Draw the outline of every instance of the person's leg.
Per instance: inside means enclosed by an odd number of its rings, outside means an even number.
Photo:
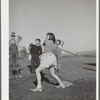
[[[38,55],[35,56],[35,62],[36,60],[37,68],[40,64],[40,60]],[[44,75],[42,71],[40,72],[41,76],[41,81],[43,81]]]
[[[31,68],[30,69],[32,74],[35,74],[35,62],[34,55],[32,55],[31,58]]]
[[[16,54],[12,53],[11,61],[12,61],[12,73],[14,77],[15,75],[13,72],[15,69],[16,61],[15,63],[16,58],[15,60],[15,55]]]
[[[13,57],[11,52],[10,54],[9,57],[10,55],[9,62],[9,78],[12,78],[13,74],[12,72],[13,64]]]
[[[41,87],[41,76],[40,72],[44,69],[46,68],[44,67],[39,66],[35,71],[36,72],[37,84],[37,88],[40,87]]]
[[[35,57],[35,61],[37,66],[41,65],[40,64],[40,60],[38,55],[33,56]]]
[[[36,73],[37,83],[37,87],[35,89],[31,89],[31,91],[37,91],[35,92],[39,91],[42,91],[41,79],[41,75],[40,72],[44,69],[46,68],[44,67],[39,66],[35,71]]]
[[[54,67],[51,67],[50,70],[51,75],[59,82],[59,86],[63,88],[65,88],[65,86],[60,79],[54,72],[55,68],[54,70]]]
[[[59,73],[60,70],[60,61],[58,61],[57,64],[57,69]]]
[[[9,69],[10,73],[10,74],[9,78],[13,78],[14,77],[13,70],[11,67],[10,70]]]
[[[16,78],[20,77],[21,78],[22,77],[18,71],[20,69],[18,57],[18,53],[17,50],[14,56],[15,68],[15,74]]]

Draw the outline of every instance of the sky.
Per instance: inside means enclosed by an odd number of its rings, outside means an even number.
[[[96,50],[96,0],[9,0],[9,34],[12,32],[14,32],[23,37],[22,42],[21,40],[20,45],[28,47],[28,46],[30,43],[34,43],[34,41],[36,38],[40,38],[43,43],[44,40],[47,32],[51,32],[55,34],[56,39],[60,39],[64,41],[65,43],[63,47],[63,49],[68,50],[73,52],[86,51],[92,50]]]

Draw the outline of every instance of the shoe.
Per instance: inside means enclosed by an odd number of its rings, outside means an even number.
[[[35,92],[42,92],[42,88],[37,88],[33,89],[30,89],[30,91]]]
[[[64,84],[60,84],[60,85],[54,87],[59,88],[63,88],[64,90],[65,86]]]

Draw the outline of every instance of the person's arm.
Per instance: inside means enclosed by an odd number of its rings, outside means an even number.
[[[43,46],[47,45],[46,44],[46,39],[43,43]]]
[[[9,40],[9,48],[11,44],[11,40]]]
[[[32,50],[31,50],[33,46],[33,44],[31,43],[28,48],[29,52],[29,54],[32,54]]]
[[[22,40],[22,36],[17,35],[17,39],[18,37],[17,42],[18,43]]]
[[[9,46],[9,57],[11,54],[11,50]]]
[[[64,43],[61,39],[61,46],[65,45],[64,44]]]
[[[40,46],[39,57],[42,53],[42,48]]]
[[[28,47],[28,54],[30,54],[30,51],[31,47]]]

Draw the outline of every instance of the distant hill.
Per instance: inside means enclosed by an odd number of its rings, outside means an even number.
[[[78,52],[79,56],[81,54],[96,54],[96,50],[91,50],[93,51],[84,51]]]
[[[85,57],[89,58],[87,57],[96,57],[96,50],[91,50],[93,51],[85,51],[77,52],[77,56],[76,56],[69,54],[62,54],[62,57],[65,58],[74,58]]]
[[[92,51],[87,51],[75,52],[78,54],[76,56],[63,52],[62,53],[62,58],[75,58],[88,57],[86,58],[92,57],[96,57],[96,50],[90,50]],[[20,48],[19,54],[19,58],[23,59],[28,57],[28,51],[26,47],[22,46]]]

